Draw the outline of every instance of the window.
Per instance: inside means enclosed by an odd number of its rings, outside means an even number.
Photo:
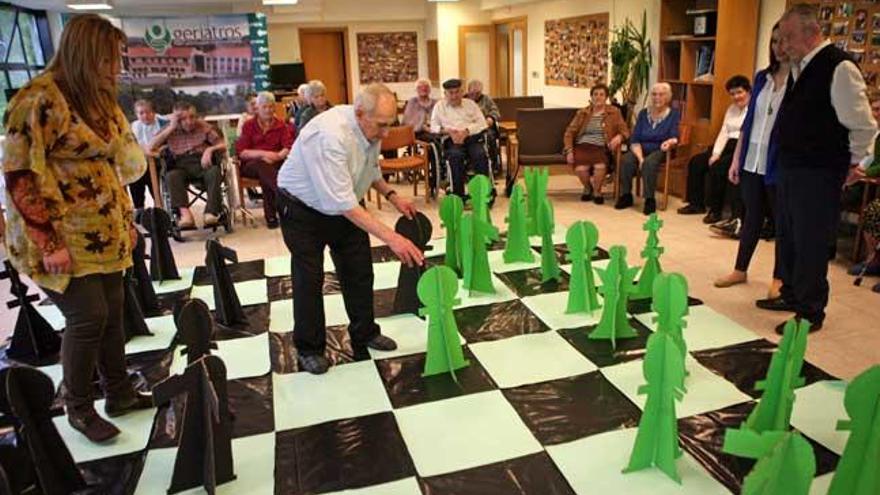
[[[8,101],[12,94],[45,68],[47,62],[53,55],[48,23],[45,12],[33,10],[0,2],[0,116],[4,115]],[[4,132],[0,126],[0,133]]]

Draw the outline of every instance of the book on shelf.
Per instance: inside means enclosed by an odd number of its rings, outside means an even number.
[[[707,45],[703,45],[698,48],[696,55],[696,61],[694,79],[697,80],[704,80],[707,75],[711,76],[714,70],[714,58],[715,52],[714,47]]]

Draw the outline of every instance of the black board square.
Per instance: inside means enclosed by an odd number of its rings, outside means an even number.
[[[269,325],[270,305],[266,303],[245,306],[241,307],[248,322],[226,326],[216,321],[216,313],[212,310],[211,315],[215,320],[215,329],[213,340],[219,341],[250,337],[268,332]]]
[[[573,491],[564,477],[547,453],[542,452],[460,471],[420,479],[421,491],[426,495],[443,495],[447,494],[466,495],[507,494],[532,495],[574,495]]]
[[[541,271],[538,267],[534,269],[523,270],[501,273],[496,273],[495,276],[502,280],[506,284],[520,297],[524,297],[556,292],[567,291],[569,287],[569,275],[562,270],[559,281],[553,280],[543,283],[541,281]]]
[[[271,367],[274,373],[283,374],[299,372],[298,356],[293,337],[293,331],[290,332],[270,332],[269,337]],[[370,359],[369,354],[365,352],[357,355],[352,348],[346,325],[326,327],[326,344],[325,355],[333,365],[341,364]]]
[[[233,282],[237,283],[265,278],[265,263],[262,259],[260,260],[245,261],[234,263],[227,263],[227,267]],[[193,280],[193,285],[212,285],[212,280],[209,272],[206,266],[197,266],[194,271]]]
[[[609,381],[598,370],[587,374],[502,390],[505,397],[513,406],[522,419],[543,446],[568,442],[589,436],[619,429],[637,426],[641,415],[640,409],[628,399]]]
[[[635,318],[630,318],[629,323],[638,333],[638,337],[616,339],[616,347],[612,347],[610,340],[600,339],[591,339],[587,336],[595,329],[596,325],[573,329],[566,329],[558,330],[559,334],[564,338],[583,355],[600,368],[644,358],[648,338],[652,332]]]
[[[513,300],[500,303],[456,309],[454,314],[459,331],[469,343],[498,340],[515,336],[550,331],[548,327],[519,300]]]
[[[89,488],[86,493],[96,493],[111,495],[127,495],[135,492],[146,460],[146,451],[139,451],[134,453],[105,458],[78,464],[80,470]]]
[[[293,279],[291,275],[285,276],[267,277],[267,294],[269,302],[273,302],[281,300],[288,300],[293,298]],[[336,294],[341,292],[340,284],[335,272],[325,272],[322,293],[326,295]]]
[[[392,412],[377,414],[328,422],[316,425],[276,433],[275,494],[298,494],[331,492],[381,484],[415,476],[415,469]]]
[[[629,299],[627,306],[627,310],[629,314],[636,315],[648,313],[652,312],[651,306],[652,300],[651,298],[645,298],[643,299]],[[703,305],[703,301],[693,297],[689,297],[688,302],[689,306]]]
[[[554,246],[555,252],[556,250],[557,258],[561,264],[567,264],[571,263],[567,258],[568,253],[569,253],[567,245],[563,244],[559,244]],[[598,246],[595,253],[592,258],[593,262],[594,261],[609,259],[610,257],[609,253],[604,249]]]
[[[468,348],[464,347],[464,358],[470,362],[469,366],[455,371],[457,381],[448,373],[422,378],[426,357],[424,353],[375,361],[376,365],[393,407],[398,408],[492,390],[497,388],[486,371]]]

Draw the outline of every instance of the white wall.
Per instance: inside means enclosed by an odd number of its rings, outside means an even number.
[[[769,63],[769,47],[773,25],[780,19],[785,10],[785,0],[762,0],[760,8],[758,38],[756,49],[756,69],[765,68]]]
[[[466,25],[482,25],[491,23],[491,17],[488,11],[481,10],[479,0],[462,0],[458,2],[437,4],[437,26],[438,40],[439,78],[441,82],[447,79],[460,76],[458,37],[459,26]]]

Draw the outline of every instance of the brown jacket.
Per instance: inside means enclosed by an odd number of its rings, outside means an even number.
[[[629,136],[630,132],[618,108],[611,105],[606,105],[603,122],[603,127],[605,131],[606,142],[610,142],[612,138],[619,134],[626,140]],[[576,139],[587,125],[592,114],[592,108],[589,106],[579,110],[566,129],[564,137],[564,146],[566,152],[572,150]]]

